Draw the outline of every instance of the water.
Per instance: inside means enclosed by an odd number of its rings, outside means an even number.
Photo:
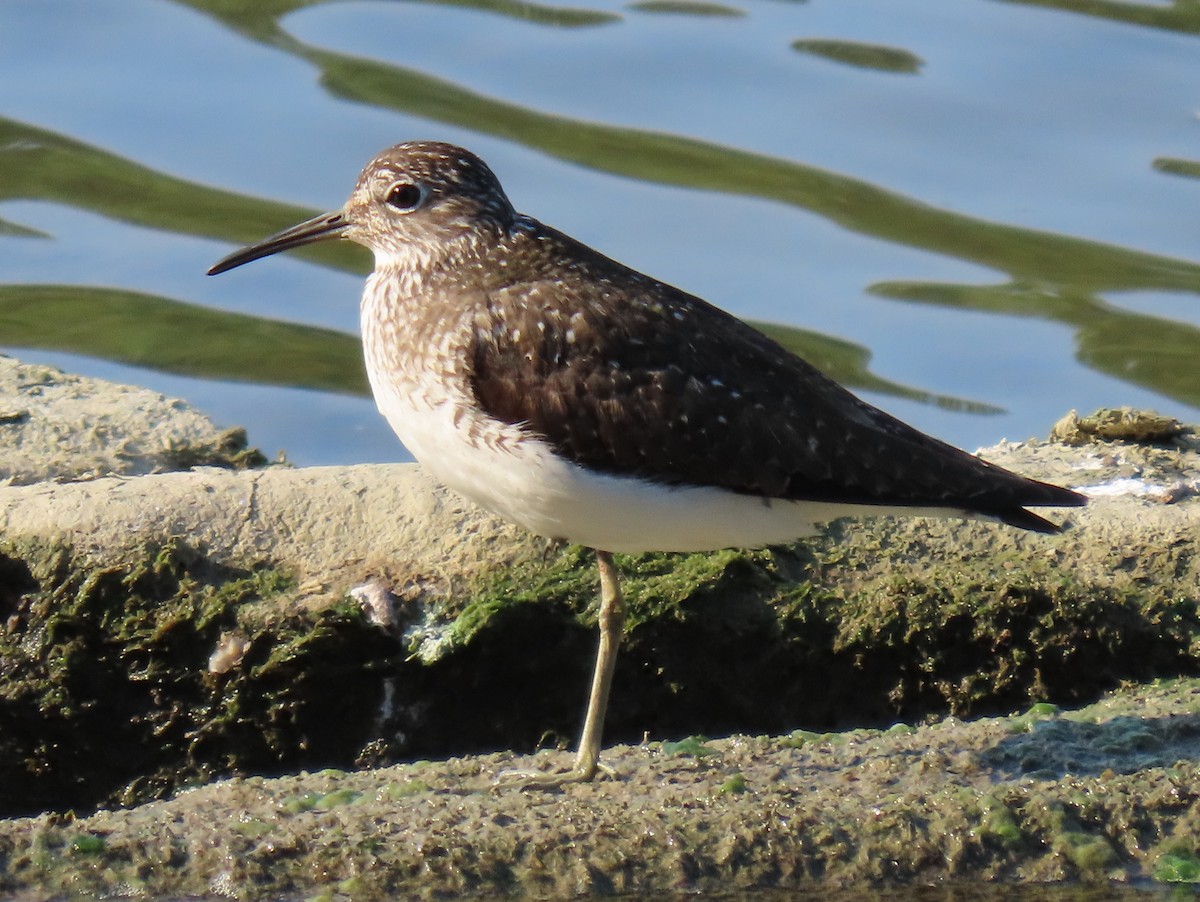
[[[328,247],[260,262],[215,279],[203,271],[232,248],[342,202],[365,161],[386,145],[416,137],[458,141],[489,161],[518,207],[624,261],[762,324],[868,399],[922,428],[967,448],[1044,433],[1065,410],[1130,404],[1200,421],[1200,51],[1200,8],[1182,3],[960,0],[742,0],[717,4],[600,1],[553,6],[517,0],[238,3],[233,0],[7,0],[0,4],[0,350],[188,398],[226,425],[247,424],[252,442],[304,464],[402,459],[403,453],[367,397],[356,345],[357,299],[370,258],[354,247]]]

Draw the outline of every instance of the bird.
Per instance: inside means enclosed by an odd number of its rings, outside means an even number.
[[[488,510],[541,536],[594,549],[599,576],[598,647],[578,750],[569,770],[523,780],[526,786],[548,788],[592,780],[601,770],[602,731],[626,612],[614,553],[703,551],[784,544],[814,533],[819,524],[845,516],[878,515],[983,518],[1044,534],[1062,528],[1026,508],[1083,506],[1087,498],[1071,490],[1021,476],[929,436],[864,401],[756,329],[696,296],[630,268],[516,209],[488,164],[466,149],[432,140],[390,146],[367,164],[344,205],[233,252],[211,267],[211,276],[282,251],[325,240],[344,239],[368,247],[375,258],[359,307],[366,370],[378,409],[414,458],[441,483]]]

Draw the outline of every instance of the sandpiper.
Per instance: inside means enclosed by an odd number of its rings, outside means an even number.
[[[366,369],[378,407],[409,451],[443,483],[484,507],[545,537],[568,540],[595,549],[600,578],[599,647],[582,735],[573,770],[531,783],[544,786],[591,779],[596,774],[607,701],[623,627],[624,605],[612,552],[694,551],[785,543],[812,533],[816,524],[840,517],[873,514],[985,518],[1048,534],[1060,528],[1024,508],[1082,505],[1085,497],[1067,489],[1021,477],[918,431],[859,399],[761,333],[701,299],[646,276],[515,210],[486,163],[463,148],[436,142],[410,142],[390,147],[366,165],[345,207],[294,226],[225,257],[208,271],[213,275],[271,254],[324,239],[349,239],[373,250],[376,263],[360,302]]]

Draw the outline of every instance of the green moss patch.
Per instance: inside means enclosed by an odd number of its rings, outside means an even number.
[[[1165,586],[1128,581],[1098,585],[1014,548],[916,567],[894,559],[895,548],[845,546],[835,536],[794,549],[683,555],[616,556],[629,609],[606,726],[606,741],[639,742],[647,732],[660,739],[741,732],[794,735],[802,743],[835,728],[910,723],[949,713],[961,716],[1026,711],[1012,728],[1024,733],[1064,705],[1084,703],[1125,681],[1197,672],[1200,630],[1196,599]],[[397,687],[397,712],[390,729],[378,760],[546,746],[568,748],[576,739],[594,660],[597,577],[592,554],[580,548],[567,548],[551,559],[500,573],[466,597],[454,600],[409,633],[409,651],[424,666],[407,670]],[[1138,737],[1109,728],[1106,741],[1137,744]]]
[[[3,815],[55,809],[85,810],[101,804],[130,804],[165,795],[178,787],[233,773],[287,768],[323,757],[354,743],[378,695],[377,681],[363,675],[362,655],[396,654],[355,610],[333,609],[308,617],[286,615],[284,604],[274,619],[255,624],[241,664],[220,675],[209,671],[209,659],[224,631],[239,627],[239,611],[251,602],[285,598],[292,587],[287,576],[274,570],[239,571],[212,567],[180,540],[144,550],[125,564],[93,568],[70,548],[30,544],[0,548],[0,606],[0,778]]]
[[[595,656],[597,575],[592,553],[574,547],[498,573],[457,595],[405,601],[401,628],[375,627],[349,599],[318,609],[299,604],[286,573],[218,568],[174,539],[118,566],[94,567],[70,548],[32,544],[0,547],[0,778],[19,788],[4,799],[10,813],[134,803],[221,776],[334,766],[341,768],[506,749],[567,748],[576,741]],[[618,556],[629,611],[604,735],[608,743],[739,733],[790,735],[793,747],[820,746],[831,730],[920,722],[931,717],[1026,712],[1011,722],[1012,741],[993,753],[992,764],[1014,774],[1056,773],[1072,765],[1092,766],[1074,750],[1103,744],[1111,760],[1162,763],[1190,737],[1168,735],[1168,726],[1110,719],[1097,726],[1058,716],[1058,707],[1085,704],[1123,682],[1195,674],[1200,666],[1199,599],[1176,585],[1148,579],[1139,564],[1100,582],[1000,538],[983,550],[953,558],[927,554],[940,537],[885,527],[843,540],[839,531],[797,548],[711,554]],[[1101,868],[1104,850],[1068,839],[1061,848],[1082,867]],[[1000,843],[1013,834],[998,812],[988,828]],[[210,673],[209,656],[232,635],[232,649]]]

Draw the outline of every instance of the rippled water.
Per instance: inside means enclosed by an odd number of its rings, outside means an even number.
[[[398,459],[402,453],[366,395],[356,342],[358,293],[370,259],[356,247],[324,247],[207,279],[203,271],[227,250],[343,201],[363,163],[385,145],[418,137],[457,141],[488,159],[518,207],[622,260],[762,324],[865,397],[921,427],[966,447],[1042,433],[1066,409],[1133,404],[1200,421],[1200,6],[1094,0],[790,0],[597,2],[553,6],[516,0],[330,2],[295,0],[5,0],[0,5],[0,347],[25,359],[151,386],[194,402],[226,424],[243,423],[268,454],[283,448],[300,464]]]

